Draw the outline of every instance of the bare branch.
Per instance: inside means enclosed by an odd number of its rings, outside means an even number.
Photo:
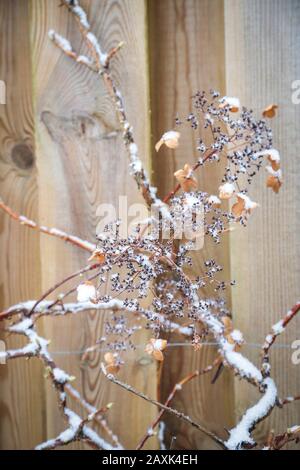
[[[68,234],[65,232],[55,228],[49,228],[44,226],[40,226],[35,222],[22,215],[20,215],[13,211],[9,206],[5,205],[0,197],[0,208],[4,211],[13,219],[19,222],[20,224],[36,230],[42,233],[55,237],[59,238],[69,243],[85,250],[91,253],[96,249],[95,245],[87,241],[83,240],[76,236]]]
[[[137,390],[131,386],[117,379],[111,374],[107,374],[104,365],[102,365],[102,370],[108,380],[109,380],[117,385],[154,405],[169,413],[174,415],[178,418],[188,423],[205,434],[209,437],[221,447],[224,449],[225,447],[224,442],[218,437],[213,433],[194,421],[188,416],[184,414],[149,397],[143,393]]]

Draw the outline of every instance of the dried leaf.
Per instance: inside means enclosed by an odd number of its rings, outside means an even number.
[[[225,330],[225,331],[227,334],[232,331],[233,326],[232,321],[232,319],[228,316],[226,315],[221,318],[222,323],[224,324]]]
[[[271,156],[268,156],[268,160],[270,163],[273,170],[276,171],[280,169],[280,163],[278,163],[278,161],[272,159]]]
[[[159,350],[154,350],[153,352],[153,356],[156,360],[161,362],[162,360],[163,362],[164,357],[162,352]]]
[[[282,185],[282,182],[276,177],[272,175],[269,175],[267,178],[266,185],[267,187],[272,189],[275,193],[278,193]]]

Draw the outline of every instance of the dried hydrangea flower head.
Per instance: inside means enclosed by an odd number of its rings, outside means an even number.
[[[197,276],[190,277],[189,270],[193,263],[191,251],[194,247],[194,240],[174,239],[176,218],[191,209],[194,216],[196,207],[203,206],[203,234],[219,243],[232,222],[245,225],[245,220],[257,205],[248,195],[248,187],[259,170],[268,160],[269,184],[275,191],[281,181],[280,156],[272,147],[272,133],[265,120],[255,118],[252,111],[242,107],[237,98],[223,96],[212,89],[209,93],[198,91],[193,98],[193,111],[187,116],[185,124],[197,132],[196,156],[187,156],[188,163],[174,173],[178,184],[161,200],[148,178],[142,164],[131,126],[127,119],[124,101],[109,67],[109,62],[119,47],[107,53],[103,52],[77,0],[62,0],[78,21],[91,56],[77,56],[70,43],[52,30],[49,37],[68,57],[96,72],[99,79],[103,78],[115,105],[129,159],[130,171],[148,206],[154,205],[158,210],[158,214],[149,218],[146,224],[157,228],[158,236],[143,236],[142,221],[135,232],[123,238],[120,234],[120,221],[112,222],[105,227],[104,233],[97,236],[97,245],[67,234],[56,229],[48,230],[21,216],[17,215],[0,201],[0,206],[13,218],[28,226],[70,242],[89,253],[90,261],[96,261],[70,277],[86,275],[88,279],[77,286],[77,303],[64,303],[66,295],[48,303],[43,296],[37,301],[16,306],[1,314],[1,318],[9,319],[11,315],[20,315],[20,321],[9,325],[9,333],[23,334],[29,342],[24,348],[5,352],[5,358],[37,356],[51,371],[51,378],[58,392],[58,400],[68,424],[67,430],[56,438],[45,443],[38,448],[50,448],[84,438],[98,448],[123,449],[115,435],[110,431],[111,445],[87,426],[87,422],[66,407],[65,392],[70,391],[70,387],[63,389],[70,377],[56,368],[47,348],[47,340],[39,336],[35,328],[35,315],[63,315],[91,309],[90,300],[94,311],[106,312],[103,334],[89,350],[95,351],[99,344],[107,349],[102,370],[109,380],[153,403],[159,404],[114,377],[125,360],[127,351],[135,349],[134,334],[142,328],[150,330],[152,336],[144,350],[159,362],[163,361],[167,340],[159,338],[161,332],[180,333],[187,344],[192,344],[197,351],[205,341],[212,340],[218,345],[215,361],[205,369],[205,373],[216,368],[226,366],[237,376],[255,386],[262,396],[256,405],[247,410],[238,425],[230,431],[226,442],[196,423],[193,424],[225,449],[237,449],[256,446],[252,433],[257,423],[265,419],[279,402],[275,383],[270,376],[269,350],[275,339],[300,309],[300,304],[295,306],[268,336],[263,347],[263,361],[260,369],[238,351],[243,343],[243,334],[234,328],[222,291],[235,282],[221,279],[222,266],[214,259],[206,259]],[[211,194],[198,189],[195,173],[205,165],[217,164],[221,161],[225,171]],[[157,152],[163,144],[172,149],[178,148],[180,134],[177,130],[165,132],[156,145]],[[200,374],[198,370],[175,385],[170,397],[187,382]],[[91,406],[82,398],[80,404],[91,414]],[[169,227],[170,238],[162,237],[165,224]],[[226,208],[231,197],[237,197],[231,210]],[[191,423],[191,419],[180,413],[181,418]],[[100,411],[93,408],[92,416],[96,416]],[[152,434],[153,425],[147,433],[146,439]],[[97,278],[97,288],[90,282]],[[184,123],[177,118],[177,126]],[[80,396],[76,390],[72,395]],[[197,222],[192,218],[192,226]]]
[[[77,287],[78,302],[65,303],[67,296],[76,291],[76,287],[58,297],[55,302],[45,300],[48,293],[36,301],[19,304],[0,314],[1,320],[19,319],[8,324],[8,332],[23,335],[28,342],[23,348],[0,352],[0,359],[11,359],[17,357],[37,357],[42,361],[57,392],[58,401],[68,427],[55,438],[39,445],[37,449],[50,449],[81,439],[99,449],[123,449],[116,435],[109,429],[106,421],[98,414],[109,409],[110,404],[98,411],[84,400],[76,390],[70,387],[70,376],[56,366],[47,348],[49,343],[45,338],[40,337],[35,326],[36,319],[42,315],[52,316],[72,314],[86,310],[105,311],[104,333],[88,351],[93,351],[101,344],[109,350],[104,357],[105,365],[101,369],[108,379],[132,393],[169,411],[205,433],[224,449],[237,449],[259,447],[251,435],[257,424],[268,416],[276,406],[281,406],[297,398],[279,400],[276,384],[270,375],[269,351],[276,338],[300,310],[300,303],[295,304],[282,320],[273,326],[262,347],[263,356],[260,369],[238,351],[243,342],[242,333],[234,328],[225,300],[220,294],[211,296],[211,288],[220,293],[233,282],[220,279],[222,268],[215,259],[207,259],[197,277],[190,277],[188,268],[192,265],[193,240],[174,239],[176,218],[191,209],[194,217],[196,207],[203,206],[203,233],[219,244],[232,221],[243,225],[257,204],[248,197],[248,187],[267,159],[268,185],[277,193],[282,182],[279,153],[272,148],[272,133],[265,120],[255,118],[252,111],[241,106],[237,98],[225,96],[221,98],[217,91],[211,90],[209,94],[199,90],[194,97],[193,110],[185,120],[197,134],[196,156],[187,156],[190,162],[176,172],[177,184],[161,201],[146,174],[134,138],[132,127],[127,119],[124,100],[110,69],[110,61],[119,50],[121,43],[108,52],[103,51],[78,0],[62,0],[79,25],[89,56],[77,55],[69,41],[52,30],[48,33],[50,38],[70,60],[85,66],[104,82],[115,106],[129,160],[130,171],[148,206],[155,205],[159,214],[150,217],[146,225],[157,225],[158,236],[143,237],[142,222],[138,225],[137,232],[124,238],[120,236],[120,221],[109,224],[97,239],[97,245],[53,228],[40,227],[34,222],[15,213],[0,200],[0,207],[15,220],[28,227],[69,242],[89,253],[90,261],[96,261],[65,279],[61,284],[81,276],[89,278]],[[168,400],[192,378],[219,368],[216,377],[224,365],[240,378],[255,386],[261,395],[257,403],[246,411],[237,425],[229,431],[228,439],[224,440],[184,415],[169,407],[169,401],[162,405],[113,376],[119,369],[127,350],[136,348],[131,337],[142,327],[151,331],[153,336],[146,346],[146,351],[158,361],[163,361],[166,340],[158,339],[161,331],[177,332],[198,350],[206,340],[213,339],[218,345],[215,361],[203,370],[190,374],[174,386]],[[225,165],[224,175],[217,183],[213,193],[219,188],[219,196],[198,190],[194,175],[196,170],[220,161]],[[294,426],[282,435],[269,439],[268,448],[278,448],[278,442],[286,443],[292,438],[298,440],[299,426]],[[156,145],[157,151],[163,143],[170,148],[177,148],[180,134],[176,131],[167,131]],[[66,393],[76,398],[89,414],[86,420],[67,407]],[[87,425],[96,417],[112,442],[108,442]],[[142,447],[161,417],[160,413],[137,448]],[[264,117],[272,117],[276,109],[275,105],[266,108]],[[166,223],[161,219],[167,219],[170,236],[164,239],[163,233]],[[226,209],[232,196],[237,198],[231,210]],[[97,289],[90,283],[91,279],[97,279]],[[175,124],[183,125],[178,117]]]

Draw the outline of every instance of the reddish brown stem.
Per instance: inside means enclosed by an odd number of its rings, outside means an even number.
[[[96,246],[88,241],[83,240],[78,237],[68,234],[58,229],[54,228],[49,228],[44,226],[40,226],[35,222],[15,212],[0,199],[0,208],[5,212],[13,219],[20,222],[21,224],[45,234],[59,238],[74,245],[83,249],[91,253],[95,250]]]
[[[209,372],[215,367],[217,359],[214,363],[208,366],[201,371],[196,371],[189,374],[179,382],[175,384],[167,399],[164,404],[165,406],[169,406],[175,395],[177,391],[181,389],[182,386],[186,384],[194,378]],[[162,409],[152,423],[149,428],[152,431],[157,426],[165,412],[165,409]],[[142,438],[136,448],[136,450],[141,450],[146,442],[150,436],[148,429]]]

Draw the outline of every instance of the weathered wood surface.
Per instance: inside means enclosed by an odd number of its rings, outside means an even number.
[[[0,78],[6,82],[6,104],[0,104],[0,177],[1,197],[16,210],[25,213],[32,218],[36,218],[38,213],[38,181],[35,150],[35,126],[32,89],[32,75],[30,51],[30,18],[29,3],[15,0],[10,2],[4,0],[0,1]],[[42,369],[37,362],[21,360],[10,364],[10,366],[0,365],[0,448],[29,448],[45,437],[44,403]],[[41,291],[40,241],[38,235],[27,230],[0,214],[1,225],[0,232],[0,266],[1,276],[0,284],[1,300],[0,309],[25,299],[37,297]],[[24,344],[22,340],[13,342],[9,340],[6,347]]]
[[[284,186],[277,196],[264,186],[266,176],[263,172],[250,189],[250,197],[261,205],[250,222],[247,230],[237,230],[231,234],[231,263],[232,275],[237,281],[237,285],[232,292],[233,310],[238,327],[245,332],[247,341],[254,343],[261,343],[265,333],[299,298],[300,273],[299,260],[300,251],[299,224],[299,142],[298,133],[300,114],[300,106],[292,102],[292,82],[300,77],[300,33],[299,29],[300,15],[300,4],[296,0],[280,1],[262,1],[256,0],[247,1],[225,0],[225,10],[226,90],[229,95],[239,96],[243,103],[259,114],[266,105],[276,102],[279,106],[278,117],[272,120],[271,125],[274,132],[274,146],[281,152],[284,177]],[[299,339],[300,325],[300,317],[294,322],[280,338],[279,342],[287,347],[274,349],[272,355],[273,373],[278,382],[280,395],[298,394],[300,387],[300,367],[291,363],[291,344],[295,339]],[[300,408],[294,403],[289,409],[275,411],[271,418],[261,426],[260,435],[264,435],[270,426],[280,431],[300,420]],[[257,398],[257,394],[249,387],[239,382],[236,386],[236,414],[238,418],[246,407]],[[259,356],[258,350],[247,348],[252,358],[258,360]]]

